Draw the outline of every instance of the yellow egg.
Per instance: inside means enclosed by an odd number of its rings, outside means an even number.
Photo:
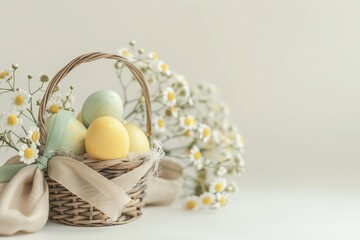
[[[71,117],[65,129],[62,140],[60,144],[60,148],[71,151],[73,154],[77,155],[81,155],[85,153],[85,137],[87,130],[83,125],[82,123],[78,121],[75,117]],[[50,115],[50,116],[46,121],[45,125],[47,133],[49,133],[54,126],[54,123],[57,116],[64,113],[63,110],[55,114]]]
[[[112,117],[105,117],[107,116],[98,118],[89,126],[85,139],[85,145],[87,154],[94,159],[101,160],[108,160],[122,158],[126,157],[128,155],[130,143],[129,140],[129,136],[126,129],[122,123],[118,120]]]
[[[124,124],[124,125],[128,133],[130,141],[130,147],[129,152],[134,152],[139,153],[149,151],[150,148],[149,143],[148,136],[147,138],[146,134],[143,132],[144,131],[134,124],[130,123],[128,123]]]
[[[121,121],[123,114],[123,105],[121,97],[114,91],[110,90],[101,90],[93,93],[86,99],[83,105],[82,110],[82,117],[83,123],[87,128],[95,120],[100,117],[107,116],[115,118]]]

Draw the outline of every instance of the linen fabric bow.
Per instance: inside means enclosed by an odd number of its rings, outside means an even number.
[[[114,221],[120,217],[124,206],[132,200],[125,192],[133,187],[148,172],[155,163],[156,159],[161,157],[157,151],[150,151],[146,153],[148,156],[142,165],[127,173],[111,180],[108,179],[79,161],[65,156],[54,156],[55,152],[59,148],[63,133],[72,114],[70,113],[58,114],[55,120],[54,126],[48,135],[43,156],[39,158],[36,164],[26,165],[21,163],[19,157],[10,158],[0,169],[0,235],[10,235],[20,232],[25,232],[29,233],[38,231],[46,224],[49,212],[49,195],[48,186],[45,179],[42,170],[47,169],[49,177],[58,182],[85,201],[90,203],[104,213]],[[177,197],[181,189],[182,181],[180,171],[181,167],[166,160],[159,165],[164,165],[163,178],[151,177],[149,181],[149,189],[145,204],[151,204],[164,205],[172,203]],[[167,168],[168,164],[173,165],[171,169]],[[172,171],[175,167],[178,171]]]

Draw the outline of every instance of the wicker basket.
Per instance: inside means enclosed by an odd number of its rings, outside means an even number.
[[[146,181],[148,177],[153,171],[152,167],[132,189],[125,192],[133,201],[126,205],[120,217],[115,222],[95,207],[74,194],[57,182],[47,176],[46,178],[49,188],[50,211],[49,216],[50,220],[74,226],[107,226],[123,224],[130,222],[140,217],[142,213],[141,210],[144,205],[144,200],[146,185]],[[152,130],[151,117],[151,109],[148,89],[142,73],[135,65],[125,58],[115,55],[103,53],[89,53],[76,58],[68,64],[55,75],[49,84],[40,106],[39,117],[39,125],[42,148],[43,149],[46,138],[45,121],[46,106],[53,91],[62,79],[72,70],[80,64],[104,58],[109,59],[113,59],[121,62],[128,67],[138,81],[142,89],[145,98],[147,122],[147,135],[150,139]],[[91,159],[86,155],[73,157],[110,180],[126,173],[136,168],[148,160],[146,157],[140,155],[135,159],[129,159],[102,161],[98,161]]]

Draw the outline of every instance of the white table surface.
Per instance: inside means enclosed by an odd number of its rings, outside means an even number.
[[[347,239],[360,239],[360,196],[359,191],[331,190],[324,191],[320,189],[306,190],[287,189],[277,190],[243,189],[240,193],[232,196],[231,201],[228,206],[220,210],[215,210],[191,212],[182,210],[180,202],[168,207],[148,207],[144,209],[144,215],[138,221],[125,225],[112,227],[90,228],[71,227],[50,222],[39,232],[32,234],[26,234],[9,237],[9,239],[59,240],[86,239],[106,240],[111,239],[129,239],[133,240],[140,239],[169,239],[173,240],[182,239],[202,239],[206,240],[217,239],[229,239],[254,240],[285,239],[289,240],[328,239]]]

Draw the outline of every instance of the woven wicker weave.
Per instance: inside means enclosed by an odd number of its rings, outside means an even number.
[[[140,180],[133,188],[126,192],[133,201],[126,205],[120,217],[115,221],[111,220],[109,217],[93,206],[75,195],[59,183],[46,176],[46,179],[49,187],[50,207],[50,211],[49,218],[53,221],[74,226],[107,226],[124,224],[133,221],[142,215],[141,210],[144,205],[144,200],[147,178],[153,171],[153,167]],[[136,78],[142,88],[143,94],[145,98],[147,122],[147,135],[150,139],[152,130],[151,117],[151,109],[148,89],[142,73],[138,68],[125,58],[115,55],[103,53],[89,53],[81,56],[73,60],[56,74],[49,84],[40,106],[39,117],[39,125],[41,140],[41,149],[43,149],[46,138],[45,119],[46,106],[53,91],[62,79],[73,69],[80,64],[104,58],[113,59],[121,62],[129,68]],[[98,161],[90,159],[87,155],[72,157],[83,163],[96,171],[108,179],[112,179],[128,172],[143,164],[151,156],[151,154],[146,157],[146,155],[139,155],[137,158],[118,160]]]

